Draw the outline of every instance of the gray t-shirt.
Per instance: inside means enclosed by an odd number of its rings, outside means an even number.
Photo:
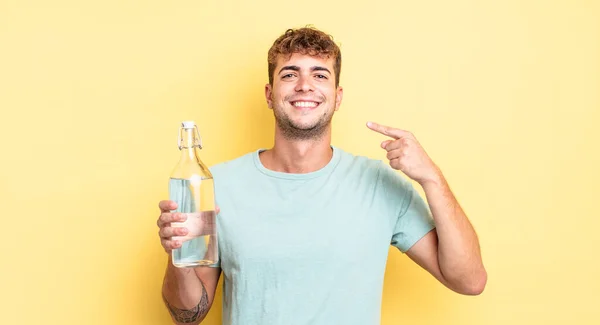
[[[215,182],[215,198],[221,211],[217,218],[218,240],[220,255],[219,265],[223,272],[223,325],[292,325],[379,324],[384,273],[390,245],[395,246],[404,253],[417,241],[435,227],[427,205],[408,180],[381,161],[353,155],[332,145],[333,156],[330,162],[318,171],[302,174],[292,174],[270,171],[261,164],[258,154],[262,149],[254,151],[234,160],[211,167]]]

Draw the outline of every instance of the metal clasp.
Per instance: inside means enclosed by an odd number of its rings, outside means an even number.
[[[196,143],[192,144],[192,147],[197,147],[201,149],[202,149],[202,139],[199,133],[199,131],[197,125],[194,125],[194,128],[196,132],[197,137],[198,138],[194,137],[194,142],[197,138],[198,143]],[[179,127],[178,142],[178,146],[179,150],[183,149],[182,142],[183,142],[182,135],[182,130],[185,129],[181,126]]]

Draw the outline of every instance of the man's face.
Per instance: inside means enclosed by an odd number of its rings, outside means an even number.
[[[333,66],[334,62],[333,58],[323,58],[299,54],[293,54],[290,58],[279,56],[274,72],[273,85],[266,84],[265,93],[269,108],[273,109],[277,125],[283,132],[284,136],[293,139],[310,139],[319,137],[324,133],[331,122],[334,112],[338,110],[341,103],[343,92],[342,87],[335,87],[335,76]]]

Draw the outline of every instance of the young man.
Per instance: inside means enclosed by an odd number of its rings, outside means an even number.
[[[211,307],[221,270],[224,276],[223,299],[223,324],[241,325],[346,324],[379,324],[384,271],[390,244],[398,248],[447,287],[461,294],[476,295],[483,291],[487,277],[481,258],[477,236],[438,168],[410,132],[373,123],[366,124],[371,129],[391,138],[380,145],[387,153],[389,164],[351,154],[331,145],[331,118],[341,105],[344,90],[339,85],[341,53],[331,37],[316,29],[303,28],[288,31],[276,40],[268,53],[269,81],[265,88],[266,100],[276,119],[274,146],[267,150],[261,149],[212,167],[219,209],[218,221],[220,260],[217,266],[179,269],[168,263],[163,288],[164,300],[175,322],[180,324],[199,323]],[[187,229],[170,227],[170,221],[184,221],[185,215],[170,213],[177,205],[170,201],[161,201],[159,221],[161,243],[168,253],[182,244],[170,237],[187,234]],[[428,199],[429,207],[407,180],[393,169],[401,171],[421,185]]]

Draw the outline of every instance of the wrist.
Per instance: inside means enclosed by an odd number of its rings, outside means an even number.
[[[445,179],[440,169],[436,167],[434,167],[432,172],[429,176],[418,181],[419,184],[425,189],[427,188],[438,187],[442,186],[445,182]]]

